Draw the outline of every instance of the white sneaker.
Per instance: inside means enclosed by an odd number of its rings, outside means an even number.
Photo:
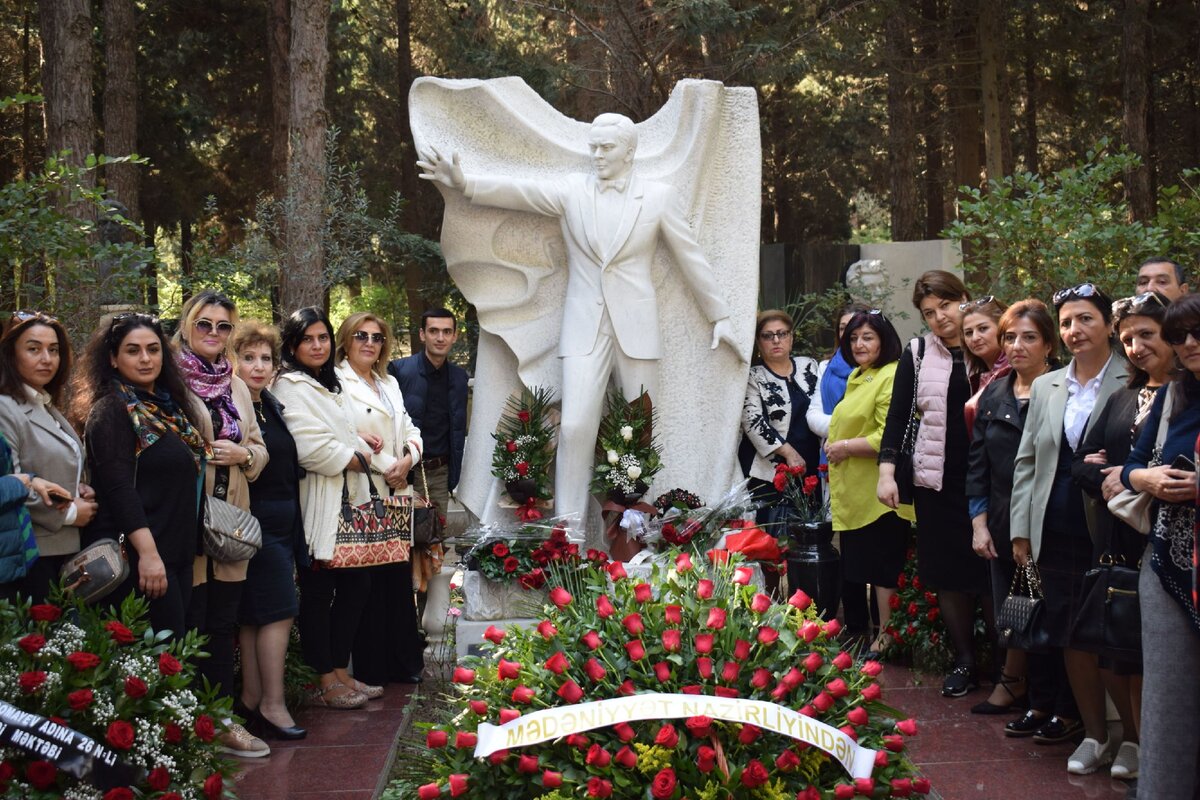
[[[1113,761],[1114,755],[1113,751],[1115,743],[1112,736],[1103,744],[1090,737],[1084,739],[1069,758],[1067,768],[1069,773],[1079,775],[1090,774]]]
[[[1130,780],[1138,777],[1140,748],[1138,743],[1130,742],[1122,742],[1110,770],[1111,777],[1122,780]]]

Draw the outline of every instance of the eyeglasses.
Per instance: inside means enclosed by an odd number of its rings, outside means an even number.
[[[995,297],[991,295],[987,295],[980,298],[964,302],[959,304],[959,308],[960,312],[967,312],[995,302]]]
[[[770,332],[762,331],[759,335],[760,340],[765,342],[774,341],[781,341],[792,336],[793,331],[789,329],[789,330]]]
[[[1162,338],[1169,344],[1173,346],[1181,346],[1185,343],[1189,335],[1198,343],[1200,343],[1200,327],[1178,330],[1162,331]]]
[[[21,324],[32,320],[36,320],[52,324],[56,324],[60,321],[51,315],[36,311],[20,310],[13,313],[10,320],[11,324]]]
[[[205,318],[201,318],[194,321],[194,325],[202,334],[210,334],[215,329],[219,336],[224,336],[229,335],[234,328],[233,322],[225,321],[215,322]]]
[[[386,341],[383,333],[373,332],[368,332],[363,330],[359,330],[352,333],[352,338],[359,342],[365,343],[369,341],[376,344],[382,344]]]
[[[1092,297],[1096,296],[1103,297],[1103,293],[1092,283],[1086,282],[1075,286],[1058,290],[1054,294],[1052,298],[1052,304],[1057,308],[1070,300]]]

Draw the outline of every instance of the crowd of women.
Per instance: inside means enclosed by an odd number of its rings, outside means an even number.
[[[319,676],[310,702],[331,709],[354,709],[382,696],[387,682],[420,682],[424,665],[409,563],[367,568],[328,568],[342,503],[365,504],[372,492],[411,493],[410,470],[421,459],[422,437],[407,415],[398,385],[385,371],[393,342],[388,322],[370,313],[354,313],[335,330],[322,310],[308,307],[292,313],[279,328],[239,318],[235,304],[223,294],[204,290],[186,301],[176,333],[170,340],[156,317],[122,312],[103,320],[75,369],[65,327],[56,318],[37,312],[14,314],[0,337],[0,580],[0,598],[46,601],[68,558],[93,542],[122,537],[131,572],[126,584],[104,600],[118,602],[132,592],[147,598],[151,627],[180,635],[193,628],[210,637],[198,671],[231,699],[238,718],[226,718],[219,740],[223,751],[247,758],[270,754],[265,738],[304,738],[284,702],[284,673],[293,620],[297,618],[303,659]],[[200,546],[206,498],[217,498],[256,517],[262,529],[262,547],[249,560],[217,560]],[[71,408],[62,406],[70,382]]]
[[[826,458],[833,527],[841,536],[847,630],[865,636],[865,658],[878,658],[890,638],[882,633],[872,639],[865,584],[873,587],[881,630],[885,629],[914,525],[919,579],[935,592],[955,661],[941,688],[945,698],[963,697],[981,685],[974,622],[980,613],[995,648],[991,695],[971,707],[974,714],[1013,714],[1003,733],[1045,744],[1080,742],[1065,762],[1069,773],[1086,774],[1106,768],[1145,797],[1199,798],[1200,712],[1200,619],[1192,592],[1197,492],[1193,459],[1200,434],[1200,296],[1187,294],[1181,268],[1169,259],[1151,259],[1139,270],[1138,294],[1114,302],[1092,282],[1054,292],[1050,306],[1032,297],[1008,305],[992,295],[973,300],[958,276],[936,269],[915,281],[912,302],[929,331],[905,344],[883,312],[858,305],[847,306],[837,320],[837,350],[824,362],[793,355],[793,323],[784,311],[762,311],[756,327],[757,363],[751,370],[743,423],[744,443],[754,450],[747,474],[769,504],[785,501],[770,483],[775,463],[811,465]],[[1140,649],[1113,651],[1081,642],[1088,573],[1101,564],[1135,568],[1141,624]],[[1042,595],[1035,648],[1001,647],[995,617],[1010,592]],[[1153,501],[1148,537],[1109,510],[1107,500],[1120,497]],[[1105,693],[1120,716],[1120,736],[1109,734]]]

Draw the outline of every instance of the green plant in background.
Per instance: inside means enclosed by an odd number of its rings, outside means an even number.
[[[797,353],[820,360],[829,357],[834,346],[837,318],[844,307],[852,301],[862,302],[872,308],[881,308],[890,319],[907,319],[908,312],[895,308],[894,298],[900,297],[903,303],[908,283],[907,279],[894,287],[885,267],[881,272],[883,280],[867,284],[857,277],[844,286],[833,286],[820,293],[802,294],[789,299],[782,307],[793,317],[794,346]]]

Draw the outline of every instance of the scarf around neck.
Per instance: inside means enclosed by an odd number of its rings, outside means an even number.
[[[199,431],[193,426],[179,405],[165,392],[152,393],[137,389],[123,381],[115,380],[116,393],[124,400],[137,440],[134,456],[140,456],[143,451],[155,443],[168,431],[174,433],[188,446],[198,472],[203,473],[204,465],[211,452]]]
[[[232,400],[233,364],[221,353],[215,363],[211,363],[195,354],[190,348],[184,346],[179,349],[177,360],[185,382],[194,393],[201,398],[207,408],[214,413],[214,424],[219,418],[220,426],[214,425],[213,439],[227,439],[236,443],[242,441],[242,432],[239,424],[240,416]]]

